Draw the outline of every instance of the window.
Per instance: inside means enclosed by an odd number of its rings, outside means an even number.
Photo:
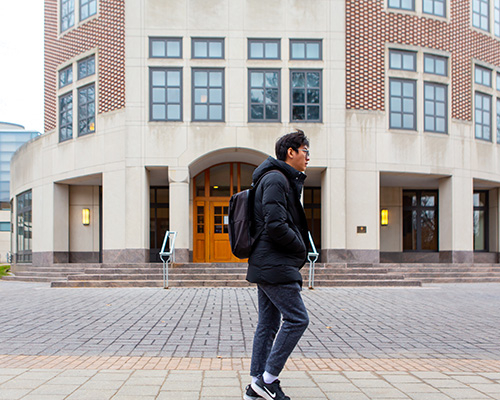
[[[322,100],[321,88],[322,86],[322,75],[321,71],[315,70],[292,70],[290,75],[291,79],[291,121],[314,122],[321,122],[322,116],[321,104]]]
[[[403,193],[403,251],[438,251],[438,191],[405,190]]]
[[[61,18],[60,22],[60,26],[61,32],[65,31],[73,26],[74,26],[75,18],[74,0],[61,0],[60,17]]]
[[[494,0],[494,34],[496,37],[500,37],[500,0]]]
[[[473,26],[482,30],[489,31],[489,0],[472,0],[472,24]]]
[[[94,74],[95,72],[95,58],[93,54],[92,56],[91,56],[79,61],[77,66],[78,70],[78,78],[79,80],[85,78]]]
[[[446,16],[446,11],[445,0],[423,0],[423,11],[424,13],[444,17]]]
[[[498,71],[496,74],[496,90],[500,90],[500,74]]]
[[[97,0],[80,0],[80,21],[81,21],[91,16],[96,14],[97,10]]]
[[[224,39],[220,38],[211,39],[199,38],[192,38],[192,58],[207,58],[224,59]]]
[[[150,44],[150,48],[149,53],[151,58],[182,58],[182,38],[150,38],[149,42]]]
[[[0,222],[0,232],[10,232],[11,230],[11,226],[10,222]]]
[[[193,100],[192,121],[224,121],[224,69],[193,69],[192,78]]]
[[[182,121],[182,70],[179,68],[152,68],[150,71],[150,121]]]
[[[280,59],[280,39],[248,39],[248,59]]]
[[[484,86],[490,87],[492,86],[491,79],[492,71],[486,68],[481,67],[476,65],[475,68],[475,83],[480,84]]]
[[[30,190],[17,196],[17,262],[21,263],[26,262],[31,262],[32,256],[32,192]]]
[[[477,139],[481,139],[489,141],[491,140],[491,96],[479,92],[475,92],[475,136]]]
[[[81,136],[95,131],[95,86],[96,85],[92,84],[78,89],[78,135]]]
[[[448,59],[445,57],[437,56],[429,54],[424,54],[424,72],[427,73],[444,76],[448,76]]]
[[[424,130],[430,132],[447,133],[447,85],[425,82],[424,85]]]
[[[291,59],[322,60],[322,44],[321,40],[290,40],[290,51]]]
[[[390,128],[399,129],[416,130],[416,82],[412,80],[396,79],[391,78],[389,91],[390,93]]]
[[[69,93],[60,97],[59,106],[59,141],[61,142],[72,138],[73,111],[73,104],[72,97],[73,99],[72,93]]]
[[[474,191],[473,198],[473,207],[474,205],[473,215],[474,227],[473,225],[474,233],[474,251],[488,251],[488,218],[489,220],[488,211],[488,191]]]
[[[280,122],[280,70],[249,70],[249,121],[256,122],[263,122],[267,121]]]
[[[416,54],[415,52],[395,50],[389,50],[389,60],[390,58],[389,65],[390,69],[412,71],[416,71]]]
[[[73,70],[72,66],[68,66],[59,72],[59,87],[61,88],[70,84],[73,82]]]
[[[497,109],[496,107],[497,113],[496,113],[497,131],[497,143],[500,144],[500,100],[498,97],[496,102],[497,104]]]
[[[388,7],[398,9],[409,10],[413,11],[415,8],[414,0],[388,0]]]

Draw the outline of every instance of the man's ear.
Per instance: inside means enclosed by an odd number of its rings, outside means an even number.
[[[293,148],[289,147],[287,151],[287,155],[289,159],[290,158],[293,159],[294,157],[294,152]]]

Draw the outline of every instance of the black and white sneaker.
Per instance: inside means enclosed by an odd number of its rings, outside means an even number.
[[[247,385],[243,399],[246,400],[259,400],[263,398],[257,394],[252,388],[251,385]]]
[[[267,400],[290,400],[290,398],[284,394],[280,386],[280,380],[275,380],[272,384],[267,384],[264,382],[262,377],[259,377],[256,382],[251,383],[251,388],[259,395],[263,398]]]

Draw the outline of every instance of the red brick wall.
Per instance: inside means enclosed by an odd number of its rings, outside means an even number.
[[[384,0],[346,0],[346,108],[384,111],[384,86],[385,74],[384,55],[385,43],[406,44],[451,52],[451,69],[452,117],[461,120],[472,120],[472,58],[500,66],[500,42],[489,35],[480,33],[471,27],[471,0],[452,0],[448,3],[451,9],[447,10],[450,16],[450,23],[431,17],[427,18],[405,13],[384,12]]]
[[[98,98],[99,104],[98,113],[103,113],[125,107],[125,51],[124,16],[124,0],[99,0],[99,13],[97,18],[91,18],[79,27],[71,28],[59,37],[57,15],[59,0],[45,0],[45,65],[44,69],[45,105],[45,120],[44,125],[45,131],[55,129],[57,121],[57,86],[58,80],[57,71],[59,66],[66,61],[92,48],[98,47],[98,83],[99,91]],[[75,7],[79,2],[75,1]],[[74,21],[77,27],[78,22]]]

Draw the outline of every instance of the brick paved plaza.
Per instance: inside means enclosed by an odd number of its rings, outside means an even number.
[[[117,289],[54,289],[45,284],[2,281],[0,285],[0,399],[139,399],[240,399],[243,387],[249,382],[248,374],[252,340],[257,317],[255,288]],[[333,399],[337,400],[396,399],[434,400],[449,399],[500,399],[500,284],[453,284],[418,288],[325,288],[302,292],[312,320],[309,328],[287,365],[282,377],[285,392],[293,399]]]

